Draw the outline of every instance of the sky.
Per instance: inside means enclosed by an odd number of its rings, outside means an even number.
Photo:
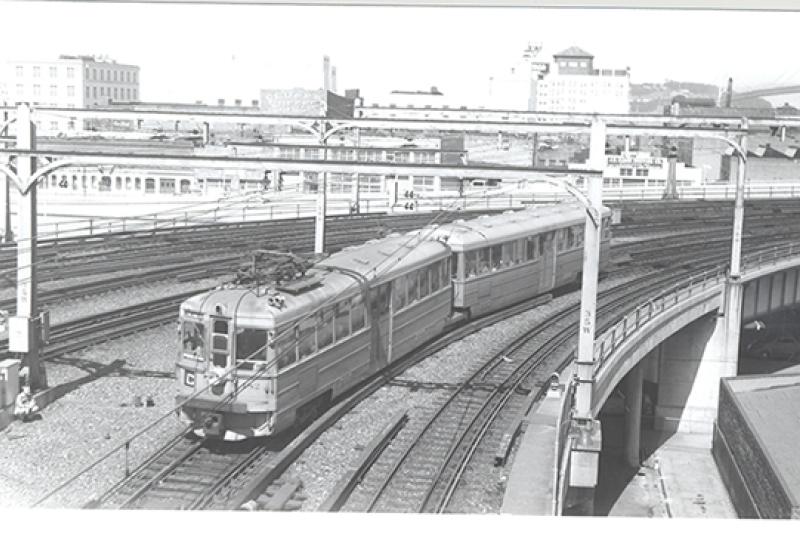
[[[521,63],[522,50],[530,41],[543,44],[542,58],[550,62],[552,54],[575,44],[595,55],[595,67],[631,68],[631,82],[662,82],[667,79],[703,82],[723,86],[731,75],[738,89],[800,83],[800,65],[792,60],[800,12],[674,11],[670,10],[498,8],[430,8],[404,7],[103,4],[82,2],[0,2],[0,20],[26,22],[18,25],[4,25],[0,60],[57,58],[59,54],[105,54],[123,63],[140,65],[142,101],[214,102],[216,98],[256,100],[260,88],[322,87],[322,55],[328,54],[337,68],[338,89],[359,88],[365,98],[398,89],[427,89],[435,85],[456,103],[475,104],[488,88],[488,78]]]

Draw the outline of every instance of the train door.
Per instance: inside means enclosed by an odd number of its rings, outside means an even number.
[[[391,359],[391,337],[390,339],[392,321],[391,314],[391,300],[390,283],[385,283],[373,288],[369,291],[370,301],[371,345],[372,370],[379,370],[385,367]]]
[[[556,271],[556,247],[555,230],[544,234],[540,235],[539,246],[539,251],[541,259],[540,266],[540,290],[545,291],[554,288]]]

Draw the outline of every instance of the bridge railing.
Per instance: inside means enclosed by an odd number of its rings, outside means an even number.
[[[594,347],[595,363],[595,375],[601,370],[610,356],[616,351],[618,347],[650,321],[668,311],[692,296],[711,287],[716,286],[725,280],[726,273],[724,267],[716,267],[691,276],[692,277],[656,294],[645,302],[639,305],[606,330],[596,339]]]

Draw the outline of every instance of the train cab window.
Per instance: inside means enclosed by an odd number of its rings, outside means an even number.
[[[583,228],[577,227],[575,229],[575,246],[580,248],[583,244],[584,240],[584,232]]]
[[[454,279],[462,278],[459,277],[458,268],[459,270],[458,261],[459,257],[463,257],[463,254],[457,254],[453,253],[450,259],[450,277]]]
[[[365,312],[362,295],[360,294],[355,296],[351,299],[350,308],[351,322],[352,332],[354,333],[365,327]]]
[[[405,276],[406,280],[407,298],[407,303],[410,304],[419,299],[419,290],[417,274],[416,271]]]
[[[346,301],[335,304],[334,309],[334,323],[335,339],[338,341],[348,337],[350,333],[350,311],[349,302]]]
[[[317,346],[320,350],[330,345],[333,341],[333,312],[329,307],[318,312],[316,316],[317,320]]]
[[[489,272],[491,268],[490,257],[490,247],[486,247],[479,250],[478,274],[483,274]]]
[[[604,218],[601,225],[602,229],[601,237],[602,239],[606,239],[610,238],[610,219],[608,218]]]
[[[393,286],[392,296],[393,300],[393,310],[398,311],[406,306],[406,278],[401,276],[396,279],[392,282]]]
[[[491,267],[493,271],[503,268],[502,258],[502,245],[495,245],[491,247]]]
[[[556,232],[557,247],[557,251],[564,251],[566,238],[564,229],[561,229]]]
[[[228,341],[228,322],[225,320],[215,319],[212,325],[212,361],[215,366],[223,367],[227,367],[227,360],[229,352]]]
[[[453,272],[453,270],[458,270],[458,266],[455,257],[452,257],[443,259],[444,265],[442,272],[442,287],[449,287],[451,282],[451,278],[449,274]]]
[[[312,317],[300,321],[298,329],[297,345],[298,349],[298,360],[301,360],[315,353],[316,351],[316,319]]]
[[[182,327],[182,342],[183,356],[203,360],[205,356],[205,326],[200,322],[188,321],[184,321]]]
[[[465,266],[466,278],[468,279],[476,277],[478,272],[478,252],[476,251],[465,252]]]
[[[237,329],[235,338],[236,352],[237,368],[244,370],[253,370],[256,361],[266,362],[267,336],[266,330],[254,329]]]
[[[295,362],[296,358],[296,340],[293,334],[293,332],[289,332],[277,337],[275,345],[278,369],[283,368]]]

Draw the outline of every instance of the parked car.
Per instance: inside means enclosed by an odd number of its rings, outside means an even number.
[[[781,359],[792,359],[796,357],[800,357],[800,340],[792,336],[782,336],[775,339],[764,342],[757,342],[751,345],[747,351],[748,354],[755,357]]]

